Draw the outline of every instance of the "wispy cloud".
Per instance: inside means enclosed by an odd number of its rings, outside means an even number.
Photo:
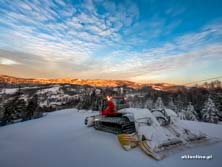
[[[134,5],[130,3],[126,6],[120,4],[118,5],[112,2],[109,3],[105,2],[102,3],[105,9],[109,9],[108,5],[113,7],[113,13],[105,15],[97,13],[95,6],[97,3],[90,0],[86,0],[81,4],[77,4],[65,3],[61,1],[31,1],[4,1],[0,2],[5,8],[0,9],[1,17],[0,22],[2,25],[7,26],[7,34],[0,34],[5,39],[9,39],[7,42],[10,48],[12,41],[17,45],[12,48],[28,51],[26,52],[31,53],[49,58],[50,55],[54,60],[62,58],[63,59],[70,59],[70,57],[75,58],[74,62],[85,60],[94,50],[105,45],[111,45],[122,37],[118,32],[122,27],[130,25],[137,15],[136,10],[138,9]]]
[[[165,44],[159,47],[148,49],[142,52],[130,51],[114,51],[108,59],[108,54],[104,61],[110,63],[104,63],[104,66],[100,66],[100,70],[96,72],[107,73],[113,76],[125,76],[125,78],[130,78],[131,80],[135,80],[146,81],[153,78],[157,79],[159,76],[159,80],[160,80],[167,76],[171,77],[171,73],[172,73],[186,69],[194,70],[193,69],[205,66],[215,61],[222,62],[222,50],[221,41],[211,41],[215,38],[221,39],[222,35],[221,34],[222,30],[218,24],[214,24],[203,28],[198,32],[194,33],[190,33],[180,36]],[[115,61],[114,57],[120,57],[122,56],[125,55],[123,59],[116,63],[112,62]]]

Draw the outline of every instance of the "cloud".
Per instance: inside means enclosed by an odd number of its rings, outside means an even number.
[[[206,67],[202,72],[203,73],[207,72],[209,64],[215,61],[222,63],[222,46],[219,44],[214,44],[206,46],[207,47],[174,55],[170,55],[170,54],[166,52],[164,57],[159,58],[151,60],[144,57],[138,58],[138,56],[133,57],[127,61],[122,62],[113,66],[105,70],[106,69],[100,70],[108,74],[112,74],[113,77],[124,76],[124,78],[131,79],[129,80],[144,82],[152,80],[161,81],[163,82],[167,77],[169,83],[170,79],[172,81],[176,79],[171,75],[174,73],[188,70],[189,76],[191,77],[196,74],[189,73],[189,71],[195,71],[195,69]],[[180,80],[185,79],[181,72]]]
[[[205,70],[210,70],[206,67],[216,61],[222,63],[222,47],[220,41],[211,41],[215,38],[221,38],[222,36],[221,34],[222,30],[218,24],[213,24],[211,25],[205,26],[198,32],[185,34],[176,38],[171,41],[173,42],[164,43],[162,46],[154,48],[146,49],[142,51],[133,51],[119,50],[115,51],[110,54],[107,54],[106,58],[104,58],[102,63],[97,67],[93,67],[93,69],[99,69],[91,75],[99,74],[102,76],[111,76],[114,78],[120,79],[122,78],[134,80],[146,81],[150,79],[160,80],[165,78],[178,71],[183,71],[186,69],[195,70],[195,68],[203,68],[206,66]]]
[[[180,7],[182,6],[178,7],[174,6],[175,7],[168,8],[165,12],[166,14],[175,17],[173,16],[177,16],[185,12],[186,10],[186,8],[184,7]]]
[[[12,65],[19,64],[19,63],[13,60],[12,60],[5,58],[1,58],[0,56],[0,64],[3,65]]]
[[[147,20],[141,20],[141,12],[137,4],[132,1],[125,1],[84,0],[80,3],[71,1],[47,0],[48,1],[38,0],[10,1],[4,0],[0,2],[0,64],[1,71],[16,71],[27,76],[55,77],[66,76],[82,78],[125,79],[137,80],[158,79],[163,79],[170,73],[181,71],[185,68],[194,68],[193,64],[202,66],[206,65],[206,61],[212,62],[214,58],[221,62],[221,52],[222,26],[221,22],[209,23],[198,30],[194,32],[188,32],[179,36],[174,36],[166,41],[160,39],[158,45],[154,45],[156,40],[169,33],[179,25],[181,24],[181,20],[175,18],[173,22],[167,22],[166,18],[162,18],[158,12],[149,17]],[[171,8],[164,12],[172,17],[179,15],[185,12],[186,8]]]
[[[5,8],[0,9],[1,16],[0,20],[0,24],[6,26],[6,28],[2,27],[6,34],[0,34],[2,38],[7,39],[7,41],[0,41],[0,46],[3,45],[7,47],[13,47],[12,49],[16,49],[20,51],[24,50],[28,53],[45,57],[49,59],[53,58],[53,60],[73,58],[73,62],[79,63],[88,58],[92,55],[93,51],[105,45],[114,45],[121,37],[118,31],[125,26],[129,26],[138,14],[137,7],[132,3],[128,2],[126,7],[120,3],[116,4],[107,4],[107,2],[101,2],[102,6],[106,11],[109,5],[113,6],[113,11],[104,15],[98,13],[96,9],[97,1],[86,0],[81,4],[74,4],[69,0],[66,4],[62,1],[54,1],[50,0],[46,1],[37,1],[33,0],[31,1],[4,1],[0,2]]]

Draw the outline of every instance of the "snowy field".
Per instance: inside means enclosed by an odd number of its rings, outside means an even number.
[[[125,151],[121,148],[115,135],[95,130],[84,126],[84,118],[93,113],[85,112],[78,112],[74,109],[69,109],[51,113],[42,118],[15,124],[3,127],[0,127],[0,167],[95,167],[155,167],[170,167],[174,166],[187,167],[197,166],[210,167],[220,167],[222,163],[222,143],[201,146],[183,150],[166,158],[161,161],[156,161],[146,156],[138,147],[128,152]],[[216,137],[222,139],[222,125],[217,125],[204,123],[200,123],[188,121],[182,121],[193,128],[198,128],[205,133],[212,137]],[[211,155],[214,157],[209,160],[185,160],[181,159],[181,156],[186,155],[197,155]]]

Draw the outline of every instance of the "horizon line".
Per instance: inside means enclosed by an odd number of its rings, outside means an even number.
[[[25,77],[10,75],[4,74],[0,74],[0,76],[15,77],[13,78],[24,79],[37,79],[48,80],[65,79],[70,79],[83,80],[87,81],[85,80],[91,80],[91,81],[95,80],[110,81],[108,80],[113,81],[123,81],[132,82],[138,84],[170,84],[178,86],[184,86],[193,84],[206,81],[215,81],[215,79],[219,79],[221,78],[222,80],[222,75],[215,77],[208,78],[194,81],[181,84],[169,82],[159,82],[147,81],[141,82],[129,80],[122,79],[124,80],[118,79],[98,79],[100,78],[92,79],[84,79],[86,78],[82,79],[73,77],[66,77],[50,78],[34,77]]]

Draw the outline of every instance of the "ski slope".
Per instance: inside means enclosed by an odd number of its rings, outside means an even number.
[[[84,118],[95,113],[87,112],[79,112],[75,109],[68,109],[51,113],[42,118],[15,124],[3,127],[0,127],[0,166],[3,167],[95,167],[155,167],[170,167],[178,166],[183,167],[202,166],[204,167],[221,166],[222,162],[222,143],[200,146],[188,149],[181,150],[177,153],[172,155],[161,161],[156,161],[146,156],[138,147],[128,152],[125,151],[121,148],[115,135],[99,131],[94,130],[94,128],[88,128],[84,126]],[[212,137],[216,137],[222,139],[222,125],[211,124],[188,121],[182,121],[191,127],[201,129],[201,131]],[[181,159],[181,156],[186,155],[197,155],[212,155],[214,159],[208,160],[185,160]]]

